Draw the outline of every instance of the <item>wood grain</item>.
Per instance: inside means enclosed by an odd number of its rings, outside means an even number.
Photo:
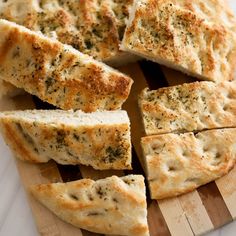
[[[195,189],[195,191],[185,194],[179,197],[178,198],[180,202],[182,208],[185,213],[186,217],[187,218],[192,230],[194,233],[194,235],[200,235],[214,229],[214,227],[208,214],[197,191]]]
[[[170,198],[172,199],[167,199],[158,201],[159,206],[163,216],[169,229],[172,236],[188,235],[189,236],[194,235],[194,233],[183,209],[178,198]]]
[[[231,214],[231,215],[235,221],[236,218],[236,202],[235,204],[236,198],[236,183],[235,185],[236,177],[236,165],[233,170],[227,175],[217,180],[216,179],[216,184],[223,198],[225,203]]]

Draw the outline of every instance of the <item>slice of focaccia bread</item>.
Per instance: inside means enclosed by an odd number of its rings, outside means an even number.
[[[31,191],[35,198],[59,217],[63,220],[77,227],[85,229],[94,232],[104,234],[129,235],[132,236],[148,236],[149,234],[147,222],[147,210],[144,179],[142,175],[129,175],[121,178],[116,176],[108,177],[108,178],[95,181],[88,179],[84,179],[66,183],[59,183],[35,185],[31,187]]]
[[[97,59],[110,63],[117,63],[122,64],[132,58],[126,54],[129,54],[120,51],[119,46],[120,42],[123,37],[124,31],[128,17],[130,8],[134,0],[94,0],[84,1],[72,0],[68,1],[50,0],[45,0],[41,1],[35,0],[9,0],[0,2],[0,18],[8,20],[24,26],[32,30],[41,32],[48,37],[54,37],[63,43],[71,45],[75,48],[84,53],[92,56]]]
[[[193,190],[228,173],[235,164],[236,156],[236,128],[229,128],[227,129],[219,129],[200,132],[196,134],[192,133],[178,134],[167,134],[144,137],[141,142],[142,147],[146,164],[149,185],[152,199],[163,199],[163,198],[176,196]]]
[[[122,49],[183,72],[201,79],[219,82],[225,80],[232,80],[235,69],[236,51],[235,20],[232,13],[227,8],[225,1],[219,0],[195,0],[191,1],[185,0],[136,0],[133,7],[125,33],[122,44]]]
[[[139,98],[139,104],[142,114],[146,135],[174,132],[199,131],[199,130],[208,129],[230,127],[236,127],[236,83],[234,82],[225,82],[217,84],[210,82],[198,82],[169,87],[151,91],[147,89],[143,90]]]
[[[80,164],[89,165],[97,169],[131,169],[131,152],[130,125],[128,116],[125,111],[109,111],[89,113],[84,113],[80,111],[44,110],[29,110],[27,111],[12,111],[0,113],[0,124],[1,130],[6,142],[13,152],[15,156],[22,160],[29,161],[37,163],[46,162],[52,159],[61,164]]]
[[[64,45],[57,41],[48,38],[29,30],[24,27],[8,21],[0,20],[0,78],[9,82],[20,88],[24,88],[28,92],[39,97],[41,99],[63,109],[80,109],[86,111],[94,111],[98,109],[105,110],[110,110],[119,109],[128,96],[133,81],[127,76],[109,67],[102,63],[98,62],[67,45]]]

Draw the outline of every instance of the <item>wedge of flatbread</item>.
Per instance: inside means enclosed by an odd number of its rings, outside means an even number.
[[[58,41],[50,39],[44,36],[31,31],[24,27],[8,21],[0,20],[0,79],[4,79],[17,87],[21,88],[45,101],[63,109],[80,109],[87,112],[94,111],[98,109],[105,110],[110,110],[119,109],[128,96],[133,81],[127,76],[115,70],[100,62],[99,62],[67,45],[62,44]]]
[[[46,162],[52,159],[61,164],[80,164],[89,165],[96,169],[131,169],[131,151],[130,128],[130,124],[128,116],[125,111],[109,111],[89,113],[84,113],[80,111],[44,110],[30,110],[26,111],[12,111],[0,113],[0,124],[1,130],[6,142],[16,157],[22,160],[38,163]]]
[[[72,182],[64,183],[44,184],[32,186],[30,189],[35,198],[59,217],[63,220],[77,227],[85,229],[94,232],[104,234],[129,235],[132,236],[148,236],[149,234],[147,222],[147,210],[144,179],[142,175],[129,175],[121,178],[116,176],[108,177],[108,178],[95,181],[88,179],[84,179]]]
[[[236,127],[236,83],[234,82],[225,82],[217,84],[212,82],[198,82],[169,87],[151,91],[147,89],[143,90],[139,98],[139,104],[141,111],[146,134],[148,135],[175,132],[198,131],[208,129],[230,127]]]
[[[55,38],[63,43],[71,45],[83,53],[88,54],[99,60],[102,60],[111,64],[124,64],[135,58],[127,53],[119,51],[120,41],[123,37],[125,26],[133,0],[94,0],[84,1],[72,0],[68,1],[50,0],[45,0],[41,1],[35,0],[9,0],[0,2],[0,18],[8,20],[24,26],[32,30],[41,32],[46,36]]]
[[[236,158],[236,128],[229,128],[227,129],[219,129],[200,132],[196,134],[192,133],[178,134],[167,134],[144,137],[141,142],[142,147],[146,164],[148,180],[152,199],[163,199],[163,198],[176,196],[193,190],[228,173],[234,166]]]
[[[122,49],[153,61],[178,70],[201,79],[219,82],[225,80],[232,80],[235,69],[236,51],[235,19],[232,13],[228,8],[226,2],[222,0],[158,0],[135,0],[122,43]]]

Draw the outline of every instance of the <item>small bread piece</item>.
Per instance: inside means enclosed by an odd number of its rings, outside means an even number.
[[[193,190],[228,173],[234,166],[236,158],[236,128],[229,128],[227,129],[220,129],[198,132],[200,133],[195,134],[191,132],[183,134],[169,134],[150,136],[142,138],[141,143],[146,164],[148,180],[152,199],[163,199],[163,198],[176,196]]]
[[[38,163],[46,162],[52,159],[61,164],[79,164],[90,165],[96,169],[131,169],[131,154],[130,123],[126,111],[109,111],[89,113],[57,110],[29,110],[27,111],[12,111],[0,113],[0,127],[6,142],[13,152],[16,157],[22,160]]]
[[[136,0],[132,10],[122,43],[122,49],[167,66],[204,80],[208,80],[218,82],[226,80],[232,80],[235,69],[236,51],[235,19],[229,10],[225,1],[219,0],[195,0],[191,1],[187,0]]]
[[[24,88],[28,92],[39,97],[41,99],[56,106],[66,110],[73,109],[80,109],[87,112],[94,111],[98,109],[103,110],[112,110],[119,109],[128,96],[133,81],[127,76],[115,70],[100,62],[96,61],[87,55],[83,54],[69,46],[31,31],[24,27],[5,20],[0,20],[0,78],[5,80],[20,88]]]
[[[236,82],[225,82],[218,84],[211,82],[196,82],[194,83],[185,84],[177,86],[169,87],[151,91],[147,89],[143,90],[139,98],[139,104],[141,111],[146,134],[148,135],[175,132],[198,131],[206,129],[236,127]]]
[[[0,18],[8,20],[24,26],[34,31],[41,31],[45,36],[56,38],[61,42],[72,46],[76,49],[97,59],[112,64],[123,64],[134,58],[127,53],[119,51],[119,45],[123,36],[131,5],[132,6],[133,0],[94,0],[84,1],[72,0],[68,1],[50,0],[36,1],[38,0],[9,0],[0,2]]]
[[[142,175],[130,175],[120,178],[116,176],[108,177],[108,178],[95,181],[88,179],[84,179],[66,183],[60,183],[33,185],[30,190],[35,198],[59,217],[63,220],[77,227],[85,229],[94,232],[104,234],[110,234],[136,236],[148,236],[149,234],[147,222],[147,209],[144,179]]]

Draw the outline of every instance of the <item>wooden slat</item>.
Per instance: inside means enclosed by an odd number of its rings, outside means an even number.
[[[214,226],[214,228],[217,228],[223,225],[232,221],[233,220],[227,207],[214,181],[208,184],[198,188],[198,192],[201,198],[209,216]]]
[[[205,208],[197,191],[193,191],[193,192],[188,193],[181,196],[179,198],[180,203],[185,213],[189,223],[195,235],[200,235],[214,229],[214,227],[208,214]]]
[[[150,235],[153,236],[169,236],[171,235],[165,220],[156,201],[152,201],[148,207],[148,220]]]
[[[185,213],[182,207],[178,198],[170,198],[172,199],[167,199],[158,201],[159,206],[162,213],[172,236],[177,236],[186,235],[190,236],[195,234],[192,230]]]
[[[233,219],[236,219],[236,183],[235,185],[236,177],[236,165],[232,171],[231,169],[231,172],[225,176],[217,180],[216,179],[216,184],[230,212]]]
[[[144,88],[148,87],[148,85],[142,72],[137,62],[120,68],[119,67],[120,71],[129,75],[133,78],[134,82],[131,92],[129,97],[123,106],[124,109],[127,110],[129,116],[131,121],[131,135],[132,143],[134,147],[138,157],[142,165],[143,169],[145,169],[145,166],[142,155],[142,151],[140,143],[141,137],[145,136],[144,128],[142,124],[142,120],[140,111],[138,105],[138,96]]]

